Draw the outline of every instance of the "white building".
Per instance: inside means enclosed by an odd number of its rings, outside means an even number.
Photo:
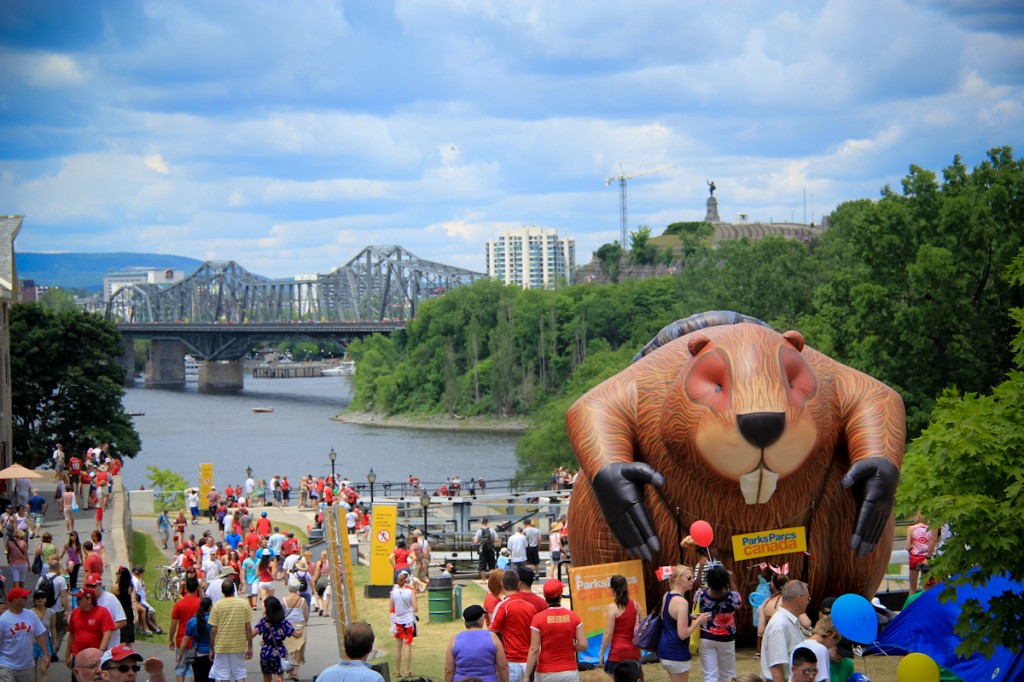
[[[113,273],[104,278],[103,290],[104,302],[108,302],[115,293],[123,287],[138,284],[158,284],[169,285],[182,281],[186,275],[183,270],[169,268],[163,269],[155,269],[140,267]]]
[[[556,228],[525,227],[503,232],[497,237],[487,242],[485,246],[488,277],[527,288],[551,288],[560,282],[571,284],[576,265],[575,240],[571,238],[559,238]]]

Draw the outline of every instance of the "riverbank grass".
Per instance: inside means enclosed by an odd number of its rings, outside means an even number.
[[[158,546],[153,538],[141,531],[133,531],[132,550],[132,565],[144,567],[143,578],[147,589],[148,597],[148,603],[155,609],[159,626],[166,631],[169,625],[173,601],[158,601],[153,597],[157,580],[162,573],[160,567],[169,564],[168,559]],[[136,638],[146,642],[166,641],[167,635],[141,635],[136,632]]]

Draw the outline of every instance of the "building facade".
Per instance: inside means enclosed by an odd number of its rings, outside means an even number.
[[[14,241],[22,226],[23,216],[0,216],[0,469],[5,468],[13,463],[12,408],[12,392],[10,370],[10,307],[18,301],[18,282],[15,264]]]
[[[559,238],[557,230],[552,228],[525,227],[503,232],[497,237],[486,242],[485,249],[488,277],[526,288],[552,288],[561,283],[572,284],[576,264],[576,251],[575,240],[571,238]]]
[[[185,276],[184,271],[172,268],[156,269],[141,267],[113,273],[104,278],[103,287],[103,302],[107,303],[116,292],[126,286],[141,284],[160,284],[167,285],[174,284],[183,280]]]

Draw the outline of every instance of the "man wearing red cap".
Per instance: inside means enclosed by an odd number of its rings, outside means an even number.
[[[563,673],[557,678],[564,681],[568,676],[578,680],[578,667],[575,653],[586,650],[589,645],[580,616],[574,612],[561,606],[561,599],[564,588],[562,582],[556,579],[549,579],[544,583],[543,591],[548,607],[535,616],[531,624],[531,643],[525,675],[527,679],[536,669],[538,682],[542,682],[546,675],[554,673]]]
[[[106,650],[109,645],[111,634],[118,629],[109,612],[104,607],[96,605],[96,592],[91,588],[83,587],[73,594],[78,600],[78,607],[72,612],[68,625],[68,640],[66,658],[66,663],[69,668],[73,668],[73,662],[78,653],[91,648]]]
[[[25,609],[30,592],[21,588],[13,588],[7,594],[8,610],[0,616],[0,680],[7,682],[35,682],[35,673],[32,644],[34,639],[45,653],[47,649],[46,629],[33,611]],[[41,658],[44,672],[48,669],[49,658],[45,655]]]
[[[127,644],[121,644],[106,651],[100,661],[101,669],[106,672],[109,682],[135,682],[137,673],[144,667],[149,676],[149,682],[164,682],[164,665],[160,658],[152,657],[144,660],[142,655],[135,651]],[[138,665],[143,662],[143,666]]]

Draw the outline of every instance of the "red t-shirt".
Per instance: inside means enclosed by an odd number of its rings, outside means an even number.
[[[115,476],[119,474],[123,466],[121,460],[117,459],[114,459],[111,465],[111,474]]]
[[[265,517],[261,517],[257,522],[256,526],[257,532],[260,536],[264,537],[268,537],[270,535],[272,528],[269,518]]]
[[[83,567],[86,575],[92,573],[103,574],[103,564],[102,557],[99,553],[94,551],[86,557],[83,562]]]
[[[72,474],[80,474],[82,470],[82,460],[77,457],[73,457],[68,461],[69,469]]]
[[[536,670],[540,673],[549,673],[578,670],[574,644],[577,627],[582,623],[580,616],[574,612],[563,607],[550,607],[533,617],[531,624],[531,631],[539,631],[541,638],[541,649]]]
[[[543,611],[549,607],[545,599],[539,595],[531,591],[529,592],[521,592],[519,593],[524,599],[533,604],[537,612]]]
[[[195,555],[194,551],[190,547],[183,552],[181,565],[183,569],[187,569],[192,568],[195,564]]]
[[[245,537],[244,543],[250,552],[254,552],[259,549],[260,543],[260,539],[259,535],[254,532],[250,531]]]
[[[225,490],[225,495],[228,497],[233,497],[235,494],[234,488],[229,485]]]
[[[90,481],[90,474],[86,471],[82,471],[80,475],[80,479],[83,484],[88,484]]]
[[[107,484],[108,476],[107,472],[99,471],[95,476],[95,482],[98,487],[102,487]]]
[[[405,570],[409,568],[408,558],[410,551],[407,549],[397,548],[394,550],[395,562],[395,570]]]
[[[195,595],[187,595],[175,603],[172,609],[171,618],[178,622],[176,633],[176,646],[180,648],[185,635],[185,632],[188,621],[195,616],[198,611],[200,603],[199,597]]]
[[[499,604],[491,620],[490,629],[500,635],[505,649],[507,660],[524,664],[527,660],[531,642],[531,624],[538,611],[532,603],[526,599],[522,593],[514,593]]]
[[[117,629],[115,623],[108,610],[101,606],[95,605],[87,613],[80,608],[74,609],[68,623],[68,632],[73,635],[72,657],[86,648],[100,648],[103,633],[107,631],[113,631]]]

